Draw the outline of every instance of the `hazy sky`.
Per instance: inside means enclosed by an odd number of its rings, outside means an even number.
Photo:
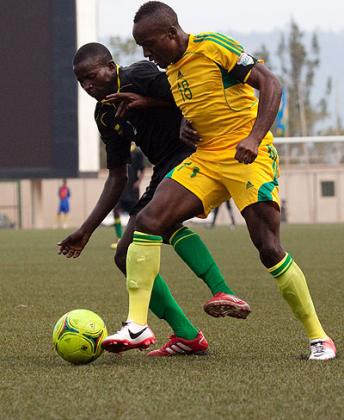
[[[165,3],[169,4],[178,14],[181,26],[188,32],[196,33],[203,31],[222,30],[240,32],[268,32],[276,28],[282,29],[293,17],[302,30],[329,30],[340,31],[344,30],[344,0],[328,0],[324,1],[316,0],[248,0],[244,1],[224,0],[166,0]],[[110,35],[131,36],[133,16],[144,0],[98,0],[98,34],[101,39]]]

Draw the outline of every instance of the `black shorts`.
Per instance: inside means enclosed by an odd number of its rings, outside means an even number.
[[[145,191],[139,200],[138,200],[129,213],[130,216],[135,215],[148,204],[151,200],[159,184],[168,173],[174,168],[182,162],[185,158],[189,157],[192,152],[188,151],[184,151],[177,154],[172,157],[165,163],[157,164],[153,169],[153,173],[150,182]]]

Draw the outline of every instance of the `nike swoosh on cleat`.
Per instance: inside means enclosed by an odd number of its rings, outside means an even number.
[[[131,332],[129,328],[128,330],[129,334],[131,338],[131,339],[135,339],[139,337],[147,328],[146,326],[145,328],[144,328],[138,332],[136,333]]]

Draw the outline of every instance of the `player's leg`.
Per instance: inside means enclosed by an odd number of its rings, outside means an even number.
[[[249,165],[240,164],[234,158],[231,162],[226,178],[234,201],[244,217],[252,240],[259,252],[261,261],[268,270],[276,279],[279,289],[295,315],[302,323],[310,340],[315,340],[317,352],[316,358],[323,359],[335,357],[335,348],[331,339],[327,340],[327,336],[318,319],[307,285],[304,275],[291,256],[283,250],[280,239],[280,202],[278,192],[278,179],[279,173],[277,152],[272,144],[260,146],[258,155],[255,161]],[[320,358],[318,351],[320,347],[324,350]]]
[[[61,206],[59,203],[59,207],[56,215],[56,226],[57,228],[61,228],[62,226],[62,215]]]
[[[179,222],[176,226],[166,227],[163,234],[164,241],[171,244],[176,252],[189,267],[199,278],[203,280],[210,290],[213,296],[211,300],[206,303],[204,308],[206,312],[213,316],[232,316],[238,318],[246,318],[250,311],[249,305],[243,300],[238,298],[230,287],[229,287],[210,252],[198,234],[189,228],[184,227]],[[202,206],[207,208],[208,213],[212,207],[207,204],[209,200],[217,200],[217,197],[228,193],[223,188],[210,182],[203,174],[203,168],[201,173],[193,169],[202,167],[198,162],[196,167],[187,159],[185,166],[184,162],[179,165],[180,159],[179,155],[176,159],[161,167],[158,166],[154,168],[154,172],[149,186],[144,194],[132,211],[137,213],[151,201],[158,186],[163,178],[166,176],[174,179],[182,185],[185,185],[199,194],[202,190],[210,191],[210,197],[204,197]]]
[[[193,354],[203,354],[207,351],[208,344],[204,336],[192,323],[186,316],[183,311],[175,300],[163,278],[158,274],[154,282],[149,307],[156,316],[166,321],[172,329],[174,334],[170,341],[162,348],[149,353],[150,356],[169,356],[180,353]],[[121,271],[126,275],[126,257],[128,248],[132,241],[136,220],[136,215],[132,215],[130,218],[121,240],[116,250],[115,259],[116,264]],[[136,333],[143,327],[128,323],[125,328],[121,330],[120,337],[117,333],[109,336],[104,340],[102,345],[106,350],[116,352],[124,350],[117,344],[119,339],[125,339],[128,344],[131,340],[129,331]],[[143,337],[143,348],[147,343],[148,335],[154,336],[150,329]],[[140,341],[136,339],[136,346],[141,347]],[[128,347],[127,345],[124,349],[125,351]],[[172,339],[173,343],[169,343]]]
[[[238,318],[246,318],[250,311],[249,305],[244,301],[236,296],[232,290],[227,284],[215,261],[208,249],[197,234],[189,229],[184,227],[176,232],[171,236],[170,242],[174,247],[176,251],[187,264],[207,285],[214,295],[204,306],[204,310],[210,315],[215,317],[230,316]],[[217,208],[221,203],[229,198],[229,194],[225,186],[219,181],[218,170],[218,154],[216,153],[209,158],[208,152],[197,151],[197,152],[180,164],[169,173],[167,177],[173,179],[183,188],[187,189],[188,192],[198,199],[199,205],[196,214],[205,218],[213,208]]]
[[[154,334],[148,326],[140,324],[134,323],[128,318],[126,322],[124,322],[121,329],[115,333],[108,336],[103,340],[102,345],[103,348],[108,351],[117,353],[125,351],[129,349],[136,348],[143,349],[148,347],[155,342],[155,338]],[[132,241],[135,223],[135,216],[131,216],[121,239],[116,247],[115,262],[119,269],[126,275],[126,256],[128,248]]]
[[[127,280],[143,277],[148,271],[143,270],[137,262],[146,261],[147,257],[143,258],[145,252],[149,252],[150,256],[158,254],[153,244],[157,239],[150,235],[162,235],[176,224],[195,216],[209,213],[213,203],[219,204],[227,192],[221,184],[201,171],[199,166],[193,166],[194,162],[187,161],[173,170],[173,180],[171,181],[167,178],[160,184],[151,202],[137,215],[137,235],[129,249],[127,261]],[[249,304],[229,293],[233,293],[226,285],[222,276],[221,283],[222,287],[227,287],[226,292],[218,292],[204,306],[205,311],[215,317],[228,315],[242,318],[246,318],[250,311]],[[193,248],[185,245],[190,245],[190,240],[196,241],[200,238],[185,229],[171,239],[175,246],[179,241],[185,257]],[[142,320],[146,313],[145,307],[135,300],[129,285],[129,295],[133,297],[130,301],[129,319],[135,318],[140,319],[139,312]],[[215,277],[219,278],[219,271],[208,250],[204,246],[201,253],[208,258],[204,261],[210,271],[209,280],[216,271]],[[203,267],[202,257],[190,261],[197,261],[198,267],[194,263],[194,270]],[[147,278],[152,278],[151,272],[145,279],[149,285]],[[206,274],[207,270],[200,269],[200,273]],[[194,174],[199,174],[196,183],[195,178]],[[189,237],[189,241],[181,242]],[[174,182],[175,178],[179,182]],[[151,269],[154,264],[150,264]]]
[[[126,324],[111,339],[111,351],[118,352],[135,348],[146,348],[155,341],[154,335],[147,325],[148,309],[153,285],[160,268],[160,251],[162,240],[162,235],[165,229],[193,216],[203,210],[200,200],[176,182],[166,179],[159,186],[151,201],[136,217],[136,229],[133,234],[133,241],[128,248],[126,269],[127,273],[127,286],[129,297],[129,309],[127,319],[131,325]],[[109,347],[106,340],[104,346]]]
[[[62,216],[62,228],[66,229],[68,226],[69,207],[69,203],[68,199],[64,199],[66,200],[61,201],[61,213],[60,213]]]
[[[273,202],[262,202],[250,206],[244,209],[242,213],[246,221],[251,238],[258,250],[262,262],[275,279],[282,295],[291,308],[296,318],[300,320],[304,327],[311,343],[312,358],[321,360],[335,357],[335,348],[333,342],[329,339],[322,326],[317,316],[307,284],[304,274],[290,255],[284,251],[280,242],[280,214],[279,210]]]
[[[227,200],[225,204],[226,204],[226,207],[228,211],[228,213],[230,217],[232,225],[231,226],[232,228],[235,227],[235,221],[233,209],[231,205],[230,200]]]
[[[214,228],[215,226],[219,211],[219,207],[216,207],[213,211],[213,218],[211,224],[211,228]]]
[[[160,264],[160,249],[164,232],[173,226],[202,212],[202,203],[197,197],[185,188],[174,181],[165,178],[160,184],[150,202],[136,217],[136,230],[133,237],[133,242],[129,247],[127,257],[127,284],[129,295],[129,311],[128,318],[139,324],[145,325],[147,322],[147,312],[150,296],[151,289],[155,278],[159,272]]]
[[[115,240],[110,246],[112,249],[116,249],[117,245],[118,245],[118,241],[122,238],[123,232],[121,220],[120,213],[117,207],[117,205],[113,210],[114,223],[113,227],[114,227],[116,237]]]
[[[169,241],[177,253],[196,275],[203,280],[214,296],[204,304],[204,309],[210,316],[219,317],[229,316],[244,319],[248,316],[251,310],[247,302],[236,296],[235,292],[230,288],[209,250],[198,234],[187,227],[182,226],[174,232]]]
[[[188,340],[193,339],[197,336],[198,331],[188,319],[180,307],[175,300],[162,276],[158,274],[154,282],[149,307],[158,318],[163,319],[171,326],[175,335]],[[134,215],[130,217],[130,218],[122,239],[116,251],[115,258],[116,266],[126,275],[126,258],[129,245],[132,243],[136,220],[136,216]]]
[[[197,335],[198,331],[187,318],[179,306],[175,301],[162,277],[158,274],[154,282],[152,292],[150,303],[150,308],[158,317],[166,320],[173,330],[175,335],[185,340],[195,339]],[[126,260],[128,248],[132,241],[136,216],[152,199],[159,184],[166,174],[178,164],[185,157],[182,155],[170,160],[167,164],[155,166],[151,180],[143,195],[135,204],[131,206],[130,213],[131,216],[122,241],[121,245],[117,251],[115,257],[116,263],[124,274],[126,271]],[[172,233],[176,231],[175,227],[168,233],[164,233],[164,242],[169,244],[168,240]]]

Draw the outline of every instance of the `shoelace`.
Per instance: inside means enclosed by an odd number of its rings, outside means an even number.
[[[318,342],[313,344],[312,345],[312,352],[316,354],[319,354],[323,353],[324,349],[324,347],[323,342]]]

